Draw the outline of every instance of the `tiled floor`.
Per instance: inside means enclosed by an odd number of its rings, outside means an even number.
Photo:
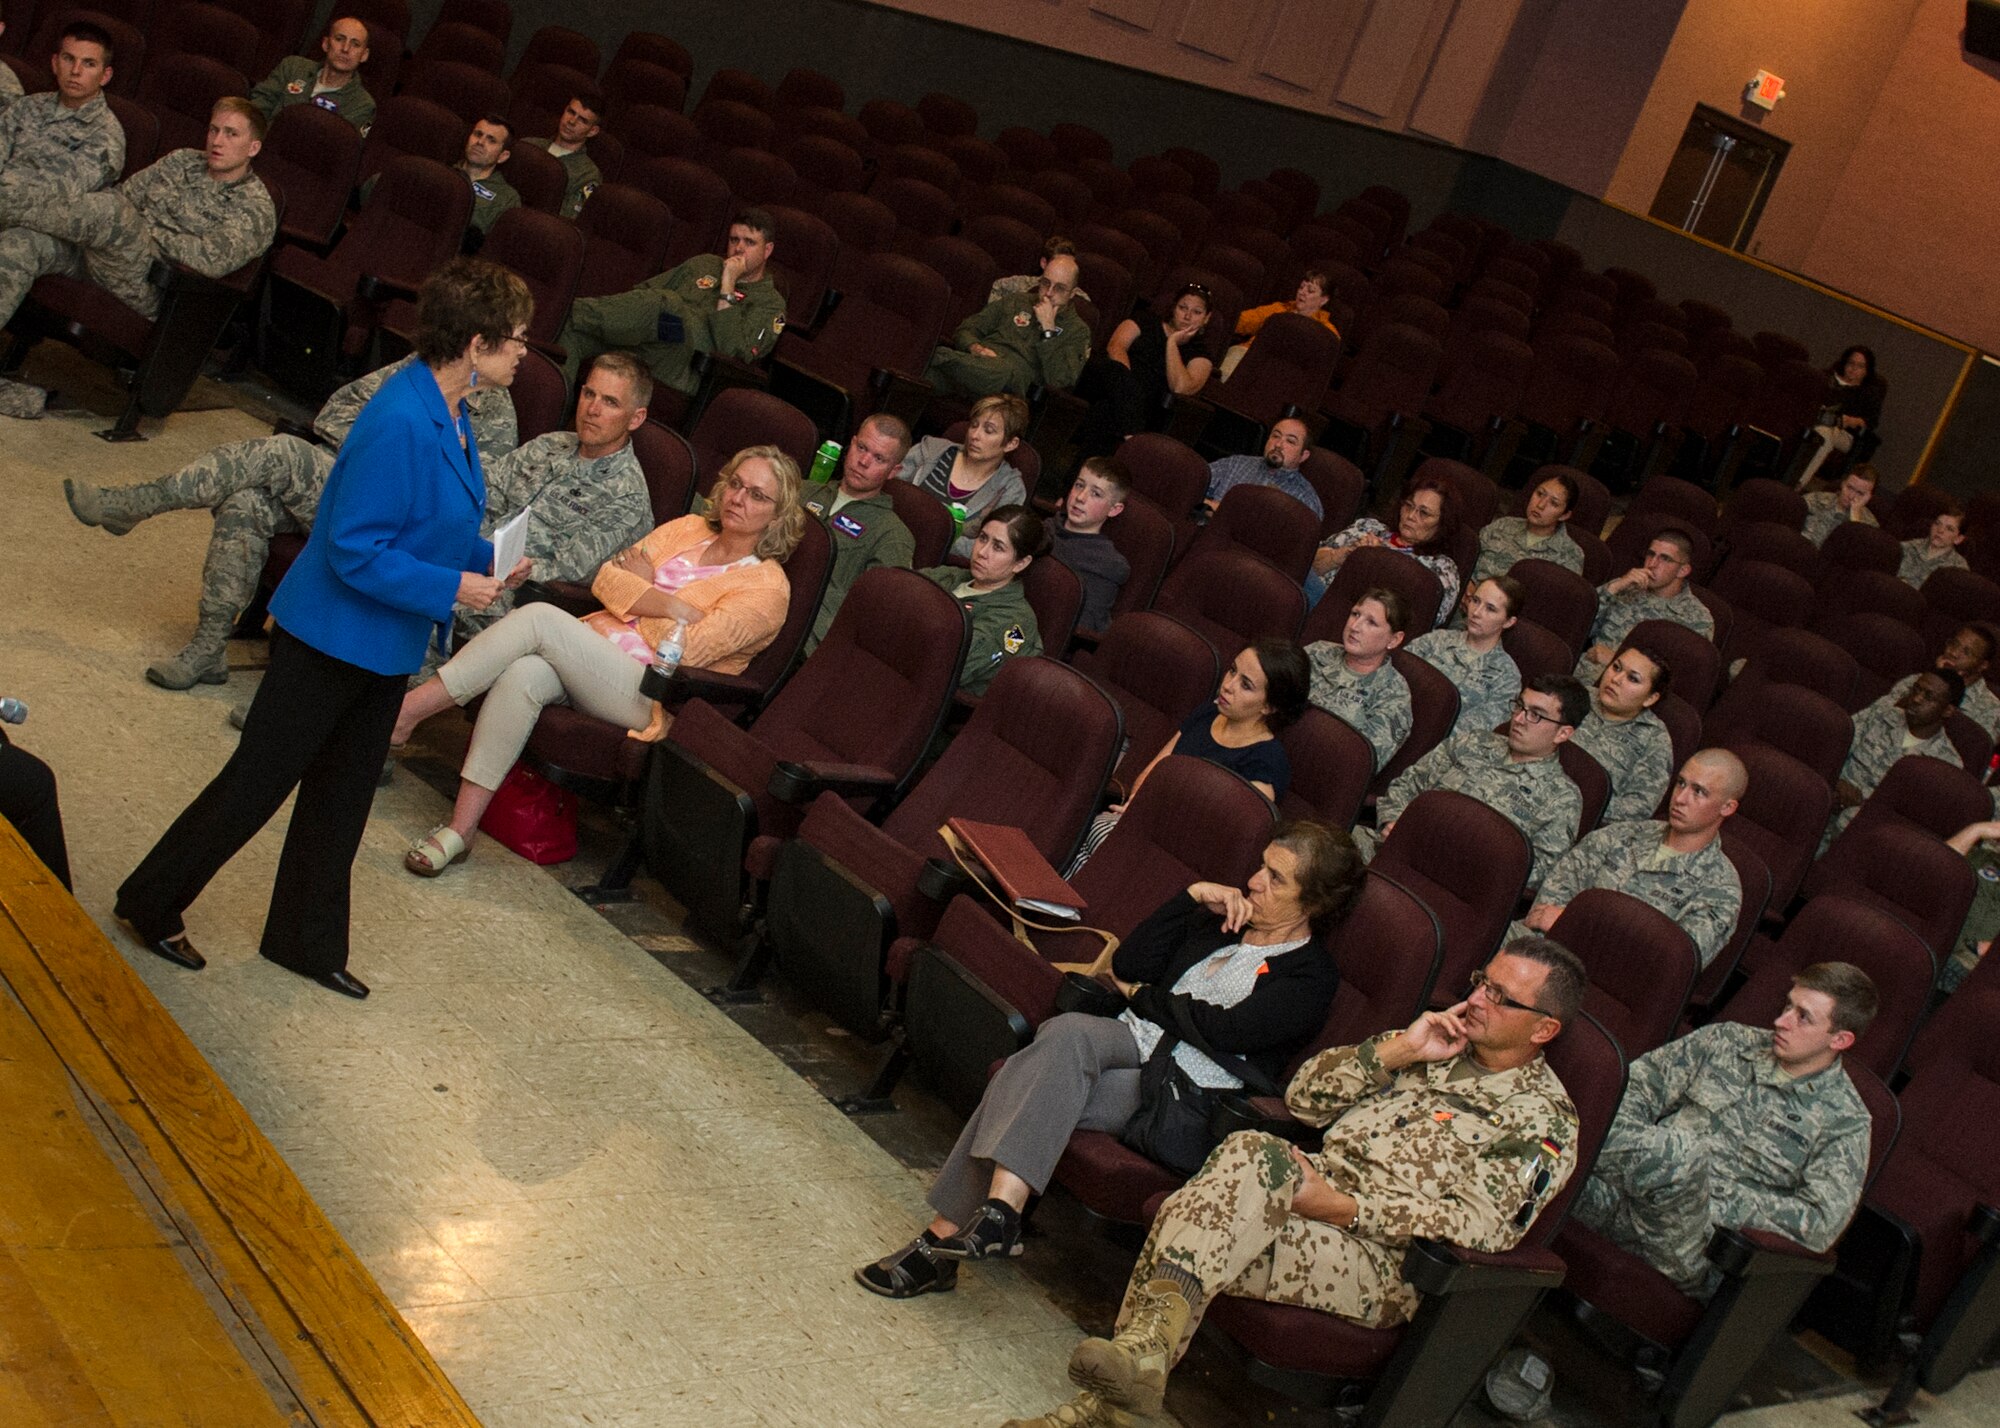
[[[441,817],[460,726],[449,716],[434,723],[392,787],[381,794],[356,868],[354,968],[376,991],[366,1004],[349,1003],[260,961],[254,951],[284,815],[219,877],[188,922],[211,967],[190,975],[130,948],[136,966],[247,1106],[481,1416],[493,1428],[991,1424],[1068,1396],[1061,1368],[1079,1327],[1103,1328],[1128,1256],[1052,1195],[1026,1262],[966,1272],[957,1293],[893,1305],[857,1290],[850,1269],[906,1238],[925,1217],[921,1188],[956,1129],[947,1112],[913,1089],[902,1115],[856,1124],[821,1096],[858,1085],[871,1054],[785,1000],[724,1015],[696,990],[726,971],[724,960],[678,936],[672,907],[656,898],[600,915],[564,890],[601,868],[613,831],[593,823],[584,859],[551,877],[484,841],[468,864],[429,884],[401,871],[402,849]],[[0,690],[34,706],[21,741],[59,769],[80,899],[107,927],[114,885],[230,751],[224,710],[251,689],[251,675],[185,695],[158,691],[139,679],[145,663],[177,648],[191,619],[206,516],[168,516],[119,541],[73,523],[58,494],[66,473],[119,483],[158,473],[217,442],[267,430],[236,410],[181,414],[146,446],[106,448],[88,435],[103,419],[70,409],[33,425],[0,420],[0,602]],[[1330,1421],[1251,1390],[1221,1354],[1201,1348],[1177,1378],[1173,1407],[1186,1424]],[[2000,1389],[1975,1380],[1925,1416],[1939,1425],[2000,1419]],[[1615,1390],[1580,1396],[1564,1389],[1555,1416],[1568,1424],[1636,1417]],[[1845,1421],[1845,1404],[1753,1414],[1759,1428]],[[1566,1354],[1558,1369],[1599,1389],[1619,1381],[1604,1365]],[[1818,1393],[1844,1383],[1830,1368],[1810,1380]]]

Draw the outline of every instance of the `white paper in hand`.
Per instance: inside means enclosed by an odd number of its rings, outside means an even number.
[[[531,507],[524,507],[518,513],[495,529],[492,539],[494,554],[493,575],[504,580],[525,554],[527,528]]]

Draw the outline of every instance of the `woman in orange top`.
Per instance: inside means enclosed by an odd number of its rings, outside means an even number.
[[[1328,281],[1324,272],[1314,269],[1303,274],[1293,301],[1276,302],[1243,311],[1239,316],[1235,330],[1236,335],[1244,340],[1231,349],[1225,358],[1223,378],[1226,382],[1262,327],[1273,317],[1288,312],[1307,317],[1318,322],[1338,337],[1339,331],[1327,310]]]
[[[605,608],[581,620],[548,603],[521,607],[471,640],[426,683],[405,696],[392,741],[400,744],[428,716],[488,692],[473,732],[452,817],[407,852],[404,866],[420,876],[435,876],[465,857],[486,808],[530,736],[543,707],[561,701],[649,740],[664,736],[669,723],[657,704],[640,694],[640,681],[659,643],[684,622],[684,664],[735,675],[778,634],[787,613],[790,589],[782,567],[804,533],[798,466],[773,445],[743,449],[723,468],[712,496],[712,512],[671,520],[600,568],[592,589]]]

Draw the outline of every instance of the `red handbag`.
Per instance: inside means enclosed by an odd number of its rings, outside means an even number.
[[[557,864],[573,858],[577,851],[577,801],[574,795],[547,780],[523,763],[516,763],[498,788],[480,824],[481,830],[521,857],[539,865]]]

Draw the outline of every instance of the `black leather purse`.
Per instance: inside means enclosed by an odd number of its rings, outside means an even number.
[[[1122,993],[1099,979],[1076,972],[1065,972],[1056,992],[1054,1006],[1057,1013],[1077,1013],[1103,1017],[1117,1017],[1127,1008],[1128,1000]]]

